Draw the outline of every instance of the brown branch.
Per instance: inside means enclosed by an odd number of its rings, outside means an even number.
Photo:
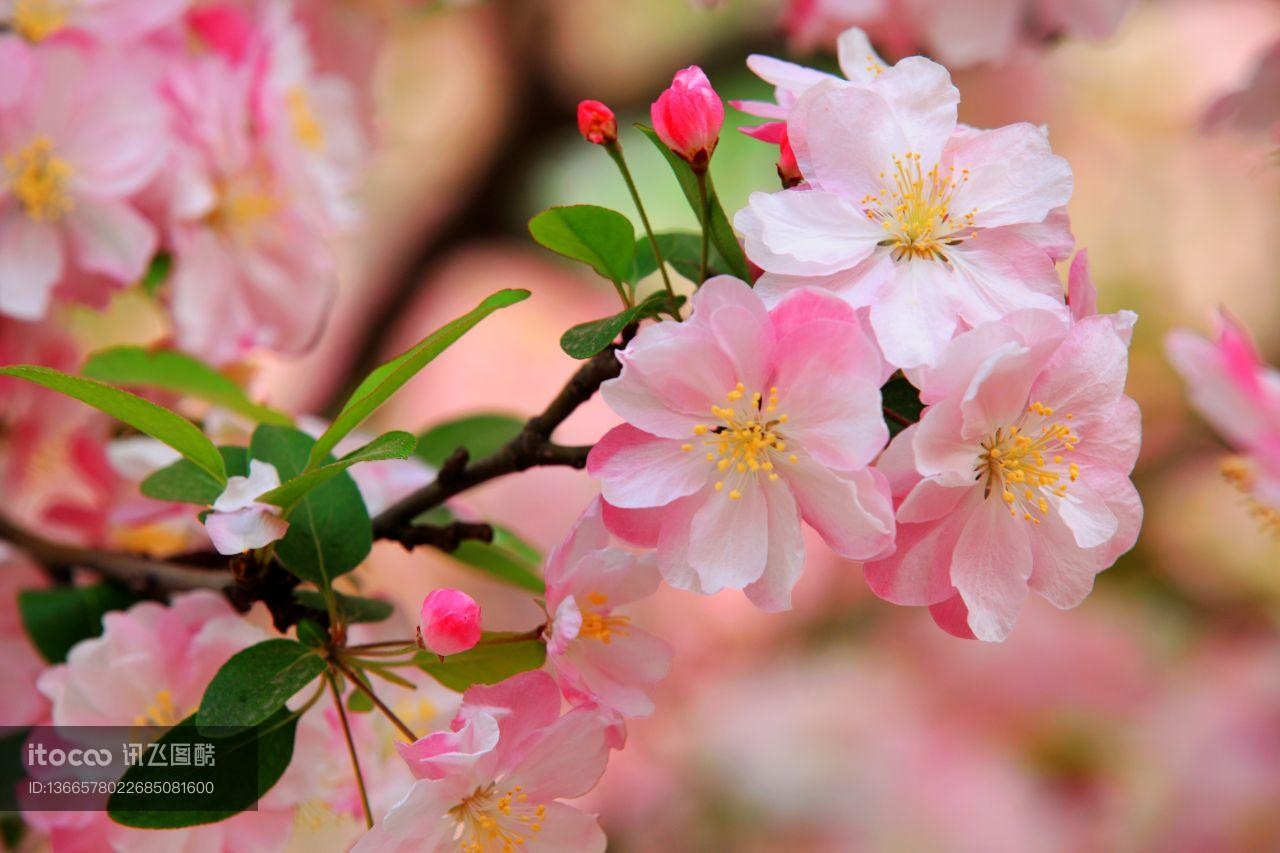
[[[916,422],[886,406],[882,406],[882,410],[884,415],[895,422],[904,427],[912,426]]]
[[[420,525],[403,527],[388,531],[386,536],[379,537],[399,542],[408,551],[420,545],[427,545],[450,554],[466,541],[492,542],[494,534],[492,526],[487,523],[456,521],[443,525]]]

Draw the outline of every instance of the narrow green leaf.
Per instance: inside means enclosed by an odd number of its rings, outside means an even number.
[[[700,273],[700,235],[693,232],[666,232],[655,235],[663,260],[681,276],[696,283]],[[657,271],[658,265],[652,247],[646,235],[636,241],[636,256],[628,282],[635,284]],[[709,260],[709,275],[716,275],[728,272],[718,255],[713,254]]]
[[[141,347],[119,346],[98,352],[90,356],[80,371],[84,376],[118,386],[161,389],[208,402],[244,416],[255,422],[292,425],[292,419],[286,414],[253,402],[237,384],[211,367],[185,354],[172,351],[152,351]]]
[[[348,695],[346,702],[347,710],[356,713],[366,713],[371,712],[374,708],[371,698],[364,692],[354,688]]]
[[[627,325],[645,317],[658,315],[669,307],[669,295],[663,290],[654,293],[640,303],[612,316],[576,325],[565,332],[560,339],[561,349],[575,359],[587,359],[602,351],[612,343]]]
[[[617,211],[593,205],[574,205],[549,208],[533,217],[528,225],[531,236],[541,245],[561,255],[589,265],[601,276],[619,284],[627,281],[631,270],[635,249],[635,231],[629,219]]]
[[[710,218],[710,239],[716,250],[727,266],[729,273],[745,281],[750,280],[745,256],[714,189],[709,172],[706,177],[709,198]],[[638,129],[649,139],[665,158],[673,171],[682,190],[700,223],[705,225],[697,183],[697,179],[688,163],[672,152],[651,128],[638,125]]]
[[[448,689],[461,692],[476,684],[495,684],[519,673],[540,668],[545,661],[546,647],[539,639],[517,639],[518,633],[485,633],[480,644],[469,650],[442,659],[428,652],[422,652],[417,656],[416,665]]]
[[[104,583],[92,586],[28,590],[20,591],[17,596],[18,606],[24,628],[42,657],[50,664],[62,663],[71,648],[81,641],[99,636],[102,632],[102,617],[109,611],[125,609],[138,601],[138,597],[120,585]]]
[[[360,448],[332,463],[320,466],[285,482],[280,486],[259,496],[258,501],[282,507],[287,513],[309,492],[356,464],[363,462],[393,459],[406,459],[412,454],[417,441],[412,434],[401,431],[392,431],[379,436]]]
[[[471,540],[462,542],[451,556],[455,559],[511,584],[536,593],[545,593],[545,585],[539,574],[543,556],[536,549],[505,528],[494,526],[494,540],[490,543]]]
[[[495,452],[521,432],[525,422],[516,416],[497,413],[479,413],[438,424],[419,436],[416,455],[432,467],[439,468],[460,446],[467,449],[471,459],[481,459]]]
[[[147,295],[154,298],[162,287],[169,279],[172,268],[172,257],[166,252],[159,252],[153,258],[145,274],[139,284]]]
[[[308,618],[301,618],[296,625],[296,634],[299,642],[311,648],[316,649],[324,647],[328,640],[328,634],[318,622]]]
[[[226,481],[225,467],[221,456],[212,442],[194,424],[170,410],[130,393],[91,379],[69,375],[50,368],[28,365],[0,367],[0,374],[21,378],[79,400],[170,446],[222,483]]]
[[[347,595],[335,592],[338,615],[347,623],[367,623],[383,621],[394,613],[394,605],[390,602]],[[327,606],[323,594],[317,590],[297,589],[293,595],[300,605],[321,613],[327,613]]]
[[[294,575],[324,589],[337,577],[352,570],[367,556],[372,546],[371,523],[360,493],[348,472],[341,472],[308,493],[293,509],[289,516],[290,527],[284,538],[275,543],[275,554]],[[255,430],[250,446],[250,457],[271,463],[284,481],[299,476],[307,464],[315,441],[311,437],[295,429],[262,424]]]
[[[140,492],[145,496],[164,501],[210,506],[221,494],[225,487],[206,472],[187,459],[180,459],[152,473],[139,484]],[[247,448],[221,445],[218,449],[223,458],[228,476],[247,476],[248,458]]]
[[[923,409],[918,390],[904,377],[900,373],[894,375],[881,389],[883,407],[889,412],[896,414],[899,418],[885,417],[891,438],[906,428],[906,424],[901,423],[898,418],[914,423],[919,421]]]
[[[331,425],[316,442],[307,464],[307,468],[313,468],[344,438],[425,366],[482,320],[499,309],[518,303],[530,295],[527,290],[507,289],[496,292],[485,299],[473,310],[438,329],[403,354],[371,371],[353,393]]]
[[[225,727],[256,726],[284,707],[285,702],[326,670],[326,662],[311,648],[294,640],[278,638],[264,641],[235,653],[218,671],[205,690],[196,718],[196,725],[203,733],[212,728]]]
[[[231,735],[214,739],[200,735],[193,715],[180,722],[158,741],[169,754],[168,744],[210,742],[214,747],[214,764],[204,767],[155,767],[140,763],[131,767],[122,778],[123,786],[108,799],[108,814],[117,824],[144,829],[168,829],[213,823],[226,819],[251,807],[276,784],[287,768],[293,755],[297,717],[282,709],[260,724]],[[174,794],[164,792],[163,784],[197,783],[212,783],[213,795],[201,795],[209,804],[207,808],[185,811],[172,810]],[[148,786],[156,787],[157,793],[124,793],[128,791],[147,790]]]

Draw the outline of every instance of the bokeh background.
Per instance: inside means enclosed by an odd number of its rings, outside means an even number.
[[[1272,363],[1280,362],[1280,172],[1274,137],[1201,127],[1210,102],[1247,81],[1259,57],[1280,35],[1280,3],[1263,0],[1151,0],[1137,3],[1111,39],[1020,49],[1004,64],[955,71],[963,120],[984,127],[1025,120],[1049,125],[1053,146],[1076,170],[1070,214],[1080,246],[1088,248],[1103,310],[1137,309],[1129,389],[1144,411],[1144,447],[1135,476],[1147,510],[1138,546],[1098,579],[1095,593],[1076,611],[1061,613],[1036,601],[1003,646],[960,641],[938,632],[923,609],[897,608],[869,594],[859,566],[831,556],[815,537],[791,613],[763,615],[732,591],[708,599],[666,589],[631,615],[677,648],[673,673],[656,691],[657,714],[630,725],[630,738],[592,798],[616,851],[929,850],[965,851],[1280,851],[1280,543],[1259,531],[1217,469],[1224,449],[1186,407],[1182,388],[1163,357],[1162,338],[1174,326],[1209,331],[1213,309],[1224,304],[1249,326]],[[533,0],[401,5],[389,12],[354,0],[336,4],[334,34],[354,63],[373,63],[377,139],[362,225],[343,248],[343,288],[330,328],[311,357],[268,366],[258,388],[273,405],[323,412],[367,369],[498,287],[528,287],[534,298],[491,319],[437,361],[380,415],[380,426],[415,429],[475,411],[535,413],[575,369],[556,341],[566,327],[611,311],[611,289],[535,245],[523,230],[528,217],[549,204],[593,202],[635,214],[610,162],[574,130],[573,107],[582,98],[602,99],[618,111],[631,164],[658,230],[693,227],[694,218],[660,158],[631,127],[678,68],[697,62],[725,97],[762,97],[766,89],[742,64],[752,51],[791,57],[776,0],[728,0],[709,10],[683,0]],[[529,628],[540,615],[526,599],[439,555],[382,544],[358,579],[365,592],[391,596],[410,612],[429,589],[462,586],[480,599],[492,628]],[[546,549],[560,539],[593,492],[585,473],[541,469],[484,488],[466,498],[471,507]],[[712,169],[726,209],[737,210],[752,190],[777,188],[771,149],[727,128]],[[593,441],[615,420],[597,399],[576,414],[559,436],[568,443]],[[121,305],[135,337],[141,307]],[[831,67],[820,50],[801,59]]]

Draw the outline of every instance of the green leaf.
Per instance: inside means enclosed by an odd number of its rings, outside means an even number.
[[[663,260],[681,276],[696,283],[700,274],[700,235],[693,232],[666,232],[655,235]],[[658,265],[652,247],[646,235],[636,241],[636,256],[629,279],[630,283],[635,284],[657,271]],[[725,273],[727,269],[717,255],[713,254],[709,259],[709,276]]]
[[[710,173],[706,177],[710,215],[710,240],[727,266],[729,273],[745,281],[750,280],[745,256],[714,189]],[[690,165],[668,148],[651,128],[638,125],[639,130],[648,138],[666,159],[677,179],[680,186],[700,223],[706,227],[705,216],[702,207],[696,177]],[[696,274],[692,280],[699,284]]]
[[[160,289],[169,279],[172,268],[172,257],[166,252],[159,252],[153,257],[145,274],[139,284],[147,295],[153,298],[157,295]]]
[[[196,359],[182,353],[171,351],[151,351],[141,347],[120,346],[98,352],[90,356],[80,371],[84,376],[118,386],[130,386],[161,389],[208,402],[246,417],[255,422],[292,425],[293,421],[288,415],[253,402],[235,382]]]
[[[371,712],[374,708],[371,698],[364,692],[358,689],[353,689],[348,695],[346,703],[348,711],[356,713],[364,713]]]
[[[574,205],[549,208],[534,216],[528,224],[529,233],[541,245],[561,255],[589,265],[601,276],[618,284],[627,281],[631,270],[635,249],[635,230],[628,218],[617,211],[593,205]]]
[[[50,368],[28,365],[0,367],[0,374],[21,378],[79,400],[170,446],[222,483],[226,481],[225,465],[214,444],[194,424],[170,410],[130,393],[91,379],[69,375]]]
[[[609,317],[583,323],[570,328],[561,336],[560,345],[565,353],[576,359],[587,359],[601,352],[613,342],[626,326],[645,317],[657,316],[671,305],[667,291],[663,290],[654,293],[640,303]],[[683,300],[677,297],[677,304]]]
[[[919,397],[919,392],[908,380],[899,373],[894,375],[881,389],[883,408],[912,423],[919,421],[923,407]],[[885,417],[891,438],[906,428],[906,424],[900,423],[895,417]]]
[[[326,663],[314,649],[294,640],[279,638],[264,641],[236,653],[220,668],[205,690],[196,718],[196,725],[203,732],[213,728],[224,727],[257,726],[285,706],[285,702],[326,670]]]
[[[284,538],[275,543],[275,554],[294,575],[323,589],[329,587],[333,579],[352,570],[367,556],[372,546],[371,523],[359,491],[348,472],[341,472],[308,493],[293,509],[289,517],[290,527]],[[295,429],[271,425],[261,425],[255,430],[250,447],[250,457],[273,464],[283,481],[299,476],[307,464],[315,442],[311,437]]]
[[[206,472],[187,459],[181,459],[152,473],[139,484],[140,492],[145,496],[158,500],[211,506],[226,488]],[[247,476],[248,448],[233,446],[220,446],[218,450],[222,456],[228,476]]]
[[[303,618],[298,621],[296,628],[296,634],[299,642],[311,648],[318,649],[323,647],[327,644],[329,635],[319,623],[311,619]]]
[[[332,463],[323,465],[282,483],[282,485],[257,497],[257,501],[282,507],[287,514],[307,494],[352,466],[361,462],[395,459],[406,459],[412,454],[417,442],[412,434],[401,431],[392,431],[379,436],[360,448]]]
[[[469,540],[462,542],[451,555],[455,559],[504,581],[538,594],[545,593],[545,583],[539,575],[542,557],[538,550],[505,528],[493,525],[494,537],[491,543]]]
[[[404,353],[370,372],[355,390],[331,425],[316,442],[307,464],[308,468],[315,467],[337,444],[433,359],[459,339],[482,320],[499,309],[518,303],[530,295],[527,290],[505,289],[488,296],[476,308],[435,331]]]
[[[137,596],[119,585],[105,583],[92,586],[28,590],[20,591],[17,596],[19,610],[25,630],[44,659],[51,664],[62,663],[73,646],[82,641],[102,635],[102,616],[109,611],[126,609],[139,600]]]
[[[346,623],[369,623],[382,621],[390,617],[394,612],[394,605],[389,602],[334,593],[339,617]],[[323,594],[315,590],[297,589],[294,593],[295,598],[300,605],[322,613],[327,613],[327,605]]]
[[[480,459],[492,454],[521,432],[525,422],[512,415],[497,413],[479,413],[439,424],[429,429],[419,437],[416,455],[428,464],[437,469],[460,447],[466,447],[471,459]]]
[[[108,798],[108,814],[117,824],[144,829],[167,829],[212,823],[226,819],[251,807],[280,779],[292,759],[297,717],[282,709],[260,724],[229,736],[215,739],[201,736],[196,728],[194,715],[182,721],[159,740],[159,744],[212,742],[215,748],[213,765],[205,767],[153,767],[137,763],[122,776],[122,783],[135,789],[159,782],[212,783],[214,795],[202,795],[218,807],[184,811],[172,810],[174,794],[168,793],[125,793],[123,787]]]
[[[508,632],[493,632],[484,634],[480,644],[467,651],[448,656],[442,659],[428,652],[420,652],[415,662],[418,667],[449,689],[461,692],[476,684],[495,684],[519,673],[540,668],[545,661],[546,647],[539,639],[516,639],[522,635]]]

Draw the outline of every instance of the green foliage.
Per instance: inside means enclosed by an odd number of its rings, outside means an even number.
[[[188,459],[181,459],[154,472],[142,481],[139,488],[143,495],[154,499],[180,503],[190,503],[210,507],[226,487]],[[247,476],[248,460],[248,448],[221,445],[218,449],[222,456],[228,476]]]
[[[442,423],[430,428],[419,437],[416,455],[428,464],[437,469],[460,447],[466,447],[471,459],[483,458],[495,452],[520,433],[524,425],[524,421],[514,416],[500,413],[478,413]]]
[[[0,368],[0,374],[21,378],[79,400],[168,445],[208,473],[221,484],[226,482],[225,464],[216,448],[197,426],[170,410],[130,393],[91,379],[69,375],[50,368],[28,365],[19,365]]]
[[[477,646],[467,651],[441,658],[428,652],[420,652],[416,661],[417,666],[447,688],[460,692],[475,684],[495,684],[519,673],[540,668],[545,661],[546,646],[540,639],[529,639],[520,634],[501,632],[487,632]]]
[[[369,623],[382,621],[390,617],[394,611],[394,605],[389,602],[347,595],[339,593],[333,593],[339,618],[346,623]],[[320,591],[299,589],[294,592],[295,598],[300,605],[321,613],[327,613],[327,606],[324,596]]]
[[[701,237],[695,232],[666,232],[655,235],[663,260],[681,276],[696,283],[700,274]],[[629,280],[633,285],[657,270],[658,266],[652,247],[647,237],[638,238],[635,248],[636,254]],[[709,275],[718,275],[728,271],[721,260],[713,254],[709,259]]]
[[[285,482],[280,486],[257,497],[258,501],[279,506],[287,513],[293,509],[300,500],[313,490],[332,479],[352,466],[361,462],[395,459],[406,459],[412,454],[417,440],[409,433],[401,431],[392,431],[379,436],[360,448],[332,463],[315,468]]]
[[[729,273],[745,281],[750,280],[745,256],[714,189],[710,174],[706,175],[708,197],[709,219],[703,210],[696,176],[688,163],[670,150],[650,127],[639,126],[640,130],[655,146],[666,159],[677,179],[682,190],[700,223],[706,228],[709,220],[710,239],[718,254],[722,258]],[[692,279],[700,284],[696,275]]]
[[[155,351],[133,346],[120,346],[94,353],[80,370],[84,376],[118,386],[155,388],[202,400],[244,416],[257,423],[292,424],[292,419],[286,414],[253,402],[237,384],[211,367],[188,355],[171,351]]]
[[[306,466],[309,470],[318,465],[335,446],[424,367],[486,317],[498,310],[525,300],[530,294],[527,290],[506,289],[494,293],[483,300],[476,308],[435,331],[404,353],[370,372],[355,390],[331,425],[315,443]]]
[[[282,708],[259,724],[230,736],[213,739],[199,737],[194,715],[182,721],[159,740],[160,745],[213,740],[215,747],[215,763],[210,767],[160,768],[138,763],[128,770],[121,781],[134,787],[161,781],[212,783],[215,794],[211,799],[219,807],[185,811],[159,810],[172,807],[174,795],[169,793],[128,794],[118,791],[108,799],[108,814],[117,824],[144,829],[170,829],[218,822],[250,808],[281,778],[292,758],[297,717]]]
[[[912,423],[917,422],[920,418],[923,407],[919,397],[919,392],[905,377],[898,373],[893,376],[881,389],[883,408]],[[907,427],[892,417],[886,417],[886,421],[891,437],[896,435]]]
[[[19,610],[24,628],[43,658],[50,664],[62,663],[73,646],[81,641],[102,635],[102,616],[109,611],[125,609],[138,601],[137,596],[117,584],[104,583],[99,585],[19,591],[17,598]]]
[[[358,489],[348,473],[343,471],[313,489],[295,505],[289,516],[290,527],[284,538],[275,543],[275,553],[285,567],[298,577],[323,589],[329,588],[333,579],[354,569],[368,554],[372,546],[371,522]],[[311,437],[295,429],[263,424],[255,430],[250,447],[250,457],[273,464],[283,481],[301,476],[311,456],[315,442]]]
[[[545,593],[545,584],[539,574],[543,558],[538,550],[511,531],[500,526],[490,524],[494,532],[493,540],[489,543],[473,540],[464,541],[449,555],[456,560],[479,570],[499,580],[538,594]],[[431,524],[444,525],[456,520],[454,515],[446,508],[441,507],[430,511],[414,519],[414,524]]]
[[[549,208],[534,216],[528,224],[530,234],[539,244],[566,257],[589,265],[601,276],[620,285],[628,280],[632,266],[636,242],[634,229],[629,219],[617,211],[593,205],[574,205]]]
[[[267,640],[242,650],[234,655],[222,666],[206,688],[196,718],[197,727],[203,732],[220,727],[256,726],[283,708],[286,701],[326,670],[326,663],[313,648],[291,639],[278,638]]]
[[[172,257],[166,252],[159,252],[153,257],[145,274],[139,283],[145,293],[152,298],[157,296],[161,288],[169,279],[172,269]]]
[[[320,624],[312,619],[303,618],[298,621],[296,628],[297,637],[299,642],[315,650],[323,647],[328,643],[328,634]],[[320,606],[324,606],[323,601]]]
[[[626,326],[645,317],[655,317],[671,307],[669,295],[664,290],[655,292],[640,303],[609,317],[578,324],[565,332],[560,339],[561,349],[575,359],[587,359],[601,352],[613,342]]]

